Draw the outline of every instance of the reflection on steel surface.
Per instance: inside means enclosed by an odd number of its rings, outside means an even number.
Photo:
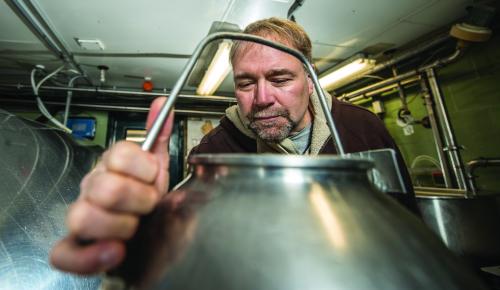
[[[48,254],[53,244],[65,234],[64,218],[68,204],[77,197],[79,181],[90,168],[95,160],[97,154],[75,144],[63,133],[36,123],[21,119],[0,109],[0,289],[95,289],[100,281],[96,278],[82,278],[59,272],[50,267],[48,260]]]
[[[424,220],[441,238],[452,252],[462,257],[471,265],[476,268],[487,266],[500,264],[500,195],[492,195],[476,196],[472,198],[467,198],[463,196],[458,196],[453,193],[447,196],[442,191],[439,196],[421,195],[417,195],[417,202]]]
[[[384,290],[419,289],[484,289],[478,279],[445,246],[423,223],[389,197],[376,189],[369,181],[367,171],[372,165],[370,161],[338,158],[272,155],[200,155],[192,157],[192,177],[176,190],[165,197],[152,214],[143,219],[137,234],[127,246],[126,262],[110,275],[134,289],[180,289],[184,290],[229,289],[247,290],[262,289],[301,289]],[[293,184],[287,183],[287,178],[301,175]]]
[[[311,187],[309,197],[312,204],[325,230],[325,231],[333,245],[339,250],[342,250],[345,246],[345,238],[340,223],[328,201],[327,197],[327,193],[322,189],[322,187],[316,184],[312,184]]]

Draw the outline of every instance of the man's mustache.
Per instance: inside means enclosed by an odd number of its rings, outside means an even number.
[[[285,109],[264,109],[260,110],[252,110],[251,114],[249,114],[248,118],[251,122],[257,118],[263,118],[276,117],[280,116],[283,117],[287,117],[289,116],[289,112]]]

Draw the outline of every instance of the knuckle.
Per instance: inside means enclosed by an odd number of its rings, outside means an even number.
[[[135,146],[129,142],[121,141],[114,145],[110,150],[107,156],[107,164],[109,168],[117,170],[123,169],[127,167],[127,162],[134,154],[136,150]]]
[[[98,198],[100,205],[106,208],[116,208],[120,206],[124,201],[126,197],[126,190],[127,186],[124,185],[124,181],[119,179],[110,177],[108,180],[103,181],[102,185],[102,189],[96,194],[99,194]]]

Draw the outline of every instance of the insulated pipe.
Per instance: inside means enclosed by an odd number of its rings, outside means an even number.
[[[208,35],[200,42],[186,65],[179,78],[172,89],[171,94],[163,106],[147,135],[142,147],[143,150],[148,151],[151,149],[162,127],[165,122],[170,111],[181,89],[186,81],[202,51],[207,44],[215,40],[222,39],[227,39],[249,41],[269,46],[292,55],[298,59],[303,63],[311,78],[318,95],[326,120],[332,136],[337,153],[343,156],[345,153],[339,135],[327,104],[325,95],[322,89],[312,66],[302,53],[296,50],[274,42],[261,37],[240,33],[234,33],[222,32]]]
[[[457,144],[453,130],[449,118],[448,114],[436,77],[435,72],[433,68],[428,68],[426,72],[429,84],[433,97],[437,113],[439,117],[444,139],[445,145],[443,149],[446,153],[452,169],[459,189],[469,190],[466,178],[465,169],[463,165],[459,150],[461,149]]]
[[[92,85],[92,83],[85,72],[74,59],[70,52],[69,52],[51,29],[39,12],[37,8],[29,1],[25,1],[11,0],[5,0],[16,13],[31,29],[34,33],[54,54],[65,62],[67,62],[73,66],[80,74],[85,76],[85,78],[90,85]]]
[[[432,132],[434,139],[436,150],[438,156],[441,172],[442,172],[446,188],[452,188],[452,181],[451,174],[449,169],[448,162],[444,153],[442,137],[440,132],[438,123],[434,108],[434,105],[427,85],[424,79],[421,79],[420,83],[424,101],[430,123]]]
[[[475,180],[474,172],[477,168],[484,167],[492,167],[494,166],[499,167],[500,165],[500,159],[480,158],[478,159],[472,160],[468,162],[467,163],[467,179],[472,192],[475,194],[477,193],[478,189],[476,185]]]

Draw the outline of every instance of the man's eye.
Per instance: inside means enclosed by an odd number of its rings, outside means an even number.
[[[249,88],[252,84],[252,82],[241,82],[237,84],[237,87],[240,89],[244,89]]]
[[[287,78],[279,78],[277,79],[272,79],[271,81],[275,84],[281,85],[285,84],[289,81],[291,80]]]

